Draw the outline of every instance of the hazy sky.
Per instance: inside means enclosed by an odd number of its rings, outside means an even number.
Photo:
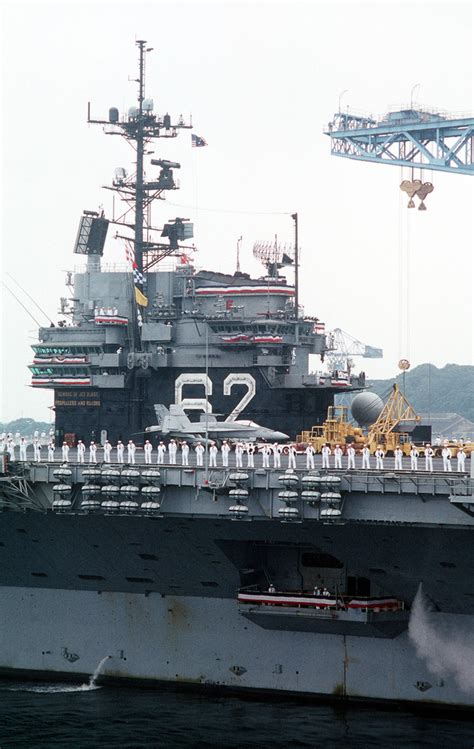
[[[251,253],[255,240],[292,241],[292,212],[299,212],[302,273],[300,298],[307,312],[325,320],[328,328],[341,327],[366,343],[384,348],[384,360],[358,360],[370,377],[392,377],[402,356],[417,364],[473,363],[473,237],[474,178],[426,171],[423,177],[436,185],[426,201],[428,212],[407,211],[399,167],[365,164],[330,156],[330,140],[322,132],[338,106],[347,107],[376,115],[409,102],[414,85],[416,102],[452,112],[473,112],[472,4],[451,2],[346,3],[334,2],[202,3],[2,3],[2,278],[17,292],[10,273],[54,320],[58,317],[59,296],[66,296],[63,274],[78,262],[72,250],[82,209],[111,208],[111,194],[99,188],[111,181],[115,166],[131,167],[132,151],[121,139],[103,136],[100,127],[86,125],[87,102],[91,100],[93,115],[106,117],[110,105],[123,111],[135,103],[137,50],[134,40],[144,37],[154,49],[147,57],[147,95],[155,100],[155,112],[192,115],[196,133],[207,139],[208,148],[191,149],[189,131],[175,141],[157,142],[154,155],[181,161],[181,190],[158,208],[155,223],[184,214],[194,220],[198,267],[234,271],[236,241],[242,234],[241,268],[258,275],[260,268]],[[1,396],[0,421],[25,416],[48,419],[53,395],[29,387],[35,324],[2,287]],[[123,261],[124,248],[110,237],[106,252],[109,260]],[[18,291],[37,319],[46,321],[39,311]],[[402,254],[405,269],[398,273]]]

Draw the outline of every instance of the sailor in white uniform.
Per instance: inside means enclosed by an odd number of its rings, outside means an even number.
[[[117,461],[120,465],[124,463],[124,446],[121,440],[118,440],[116,449],[117,451]]]
[[[395,461],[394,464],[394,469],[397,470],[402,470],[402,462],[403,452],[401,448],[400,447],[396,447],[394,451],[394,457]]]
[[[226,440],[224,440],[221,447],[222,463],[223,467],[228,467],[229,463],[229,459],[230,447]]]
[[[217,467],[217,457],[218,449],[215,443],[216,442],[211,442],[211,444],[209,450],[209,466],[212,467]]]
[[[281,468],[281,454],[282,450],[281,446],[277,443],[274,443],[272,447],[273,457],[273,467],[276,468]]]
[[[41,462],[41,443],[38,441],[36,446],[35,457],[36,462]]]
[[[335,469],[342,469],[342,456],[343,452],[340,446],[341,445],[336,444],[334,451],[334,465]]]
[[[173,465],[176,464],[177,450],[177,444],[175,440],[176,439],[171,439],[168,445],[168,447],[169,463]]]
[[[15,444],[12,437],[10,435],[7,441],[7,451],[12,462],[15,460]]]
[[[262,455],[262,467],[265,468],[269,468],[269,458],[271,450],[270,446],[265,444],[260,448],[260,451]]]
[[[376,464],[376,469],[381,470],[383,470],[383,461],[385,453],[384,452],[380,444],[375,452]]]
[[[442,451],[443,465],[443,470],[446,472],[450,472],[452,471],[451,462],[451,458],[452,456],[450,448],[446,445],[443,449]]]
[[[135,464],[135,457],[136,447],[133,441],[129,440],[127,444],[127,462],[130,464]]]
[[[428,443],[425,448],[425,470],[431,472],[433,472],[433,461],[434,451],[429,443]]]
[[[189,446],[185,440],[183,440],[181,444],[181,462],[183,466],[188,466],[189,464]]]
[[[19,449],[20,453],[20,461],[26,461],[27,459],[27,443],[25,438],[21,436]]]
[[[463,446],[461,446],[458,451],[457,454],[457,471],[460,472],[464,472],[465,470],[466,453],[465,452]]]
[[[366,445],[365,444],[362,450],[362,469],[370,469],[370,450],[368,446]]]
[[[64,441],[62,447],[62,458],[63,462],[67,463],[68,462],[69,450],[69,446],[66,441]]]
[[[85,445],[82,440],[79,439],[77,445],[77,458],[79,463],[84,463],[85,457],[85,452],[86,448]]]
[[[91,441],[90,445],[89,446],[89,462],[92,463],[96,463],[97,461],[97,447],[94,441]]]
[[[242,464],[243,454],[244,448],[243,443],[239,442],[238,441],[235,447],[235,450],[236,468],[243,468]]]
[[[331,450],[329,446],[330,445],[324,444],[321,451],[322,457],[322,468],[326,468],[329,469],[329,457],[331,454]]]
[[[295,470],[296,470],[296,455],[297,453],[295,444],[291,443],[288,447],[288,468]]]
[[[254,444],[250,442],[251,443],[247,443],[246,447],[247,463],[247,468],[254,468],[254,460],[255,446]]]
[[[144,444],[144,452],[145,464],[151,464],[152,460],[152,450],[153,448],[151,442],[147,439]]]
[[[166,447],[163,441],[160,441],[157,447],[157,464],[161,466],[164,462],[164,458],[166,450]]]
[[[109,463],[111,462],[111,458],[112,446],[109,440],[107,438],[104,443],[103,449],[104,451],[104,461],[105,463]]]
[[[203,465],[203,457],[205,449],[201,442],[199,441],[198,441],[195,447],[196,459],[196,465],[200,467],[204,466]]]
[[[305,451],[306,457],[306,469],[309,470],[314,470],[315,465],[314,460],[315,450],[312,444],[310,444],[306,447]]]
[[[54,440],[50,440],[48,444],[48,461],[50,462],[54,462],[55,458],[55,445]]]
[[[418,470],[418,462],[419,452],[415,445],[411,445],[410,456],[410,464],[411,470]]]
[[[349,444],[346,451],[347,459],[347,469],[355,469],[355,448],[350,444]]]

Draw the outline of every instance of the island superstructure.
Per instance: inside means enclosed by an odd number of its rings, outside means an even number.
[[[150,159],[146,152],[150,141],[177,137],[180,131],[191,129],[181,115],[175,124],[169,114],[155,114],[153,101],[145,97],[144,82],[146,43],[139,40],[138,103],[123,116],[112,106],[107,120],[92,119],[89,106],[88,122],[101,124],[107,134],[118,134],[131,143],[136,153],[135,171],[129,176],[124,168],[117,168],[111,187],[126,204],[122,216],[110,219],[94,211],[83,211],[74,251],[86,264],[67,276],[71,300],[63,300],[64,320],[59,326],[40,328],[32,365],[32,387],[53,389],[57,441],[67,438],[98,439],[103,435],[112,440],[141,432],[154,421],[154,403],[182,405],[193,418],[206,409],[233,421],[240,416],[295,436],[304,429],[323,421],[336,391],[357,390],[365,385],[364,373],[355,376],[343,371],[310,373],[310,354],[323,360],[330,346],[322,320],[305,315],[298,301],[298,254],[293,247],[293,258],[266,257],[263,276],[255,279],[240,271],[231,274],[195,269],[193,247],[188,244],[193,234],[193,223],[179,216],[156,229],[151,218],[151,204],[161,204],[167,192],[178,189],[175,173],[181,164],[164,159]],[[102,257],[109,224],[118,225],[127,255],[121,268],[105,264]],[[281,271],[285,261],[294,267],[295,284],[290,284]],[[298,215],[293,215],[296,248]]]

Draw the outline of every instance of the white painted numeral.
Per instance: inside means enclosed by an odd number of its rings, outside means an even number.
[[[205,397],[201,398],[183,398],[183,386],[188,385],[201,385],[208,397],[212,395],[213,389],[212,380],[204,373],[185,373],[178,376],[175,382],[175,403],[180,406],[185,410],[197,410],[210,413],[212,412],[212,405]],[[207,381],[207,391],[206,388],[206,379]]]
[[[175,382],[175,403],[180,406],[185,410],[195,410],[212,413],[212,405],[205,397],[201,398],[190,398],[183,397],[183,387],[189,385],[201,385],[208,397],[212,395],[213,389],[213,385],[211,379],[204,373],[185,373],[178,376]],[[254,377],[249,373],[230,373],[225,379],[223,383],[223,394],[227,396],[231,395],[233,387],[244,385],[247,387],[247,391],[242,398],[229,415],[226,420],[232,422],[236,420],[249,403],[255,397],[256,391],[256,383]],[[206,389],[206,380],[207,382],[207,392]]]
[[[247,386],[247,392],[229,415],[226,420],[232,422],[236,420],[248,404],[254,397],[256,393],[256,383],[254,377],[248,373],[230,373],[225,379],[223,385],[223,391],[224,395],[230,395],[234,385],[243,385]]]

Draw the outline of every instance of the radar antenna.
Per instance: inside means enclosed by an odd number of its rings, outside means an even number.
[[[278,243],[277,234],[274,241],[257,241],[253,246],[253,253],[254,257],[260,260],[267,270],[268,276],[272,278],[278,278],[278,273],[279,269],[293,264],[293,259],[291,256],[293,249],[290,245]]]
[[[181,164],[161,159],[153,159],[150,163],[150,167],[160,167],[159,175],[155,179],[147,180],[145,170],[145,158],[150,152],[146,150],[150,142],[157,138],[176,138],[180,129],[192,129],[192,122],[186,123],[182,115],[173,123],[170,114],[159,115],[153,112],[153,100],[145,98],[145,55],[152,50],[144,39],[136,42],[139,49],[139,69],[137,81],[138,87],[137,106],[129,108],[127,115],[120,117],[119,110],[115,107],[110,107],[108,120],[92,119],[89,102],[87,123],[103,125],[106,134],[121,135],[130,143],[136,153],[136,173],[128,176],[123,167],[117,167],[112,185],[106,188],[116,191],[129,207],[123,214],[112,222],[134,231],[133,241],[135,262],[139,273],[147,270],[167,255],[176,253],[177,249],[172,242],[165,244],[155,240],[144,241],[144,233],[146,228],[147,237],[152,237],[155,232],[161,232],[161,236],[171,236],[168,230],[151,226],[146,220],[145,211],[154,199],[164,199],[163,192],[180,188],[173,176],[173,169],[179,169]],[[192,236],[192,224],[188,224],[180,234],[187,237]],[[176,224],[181,220],[175,219]]]

